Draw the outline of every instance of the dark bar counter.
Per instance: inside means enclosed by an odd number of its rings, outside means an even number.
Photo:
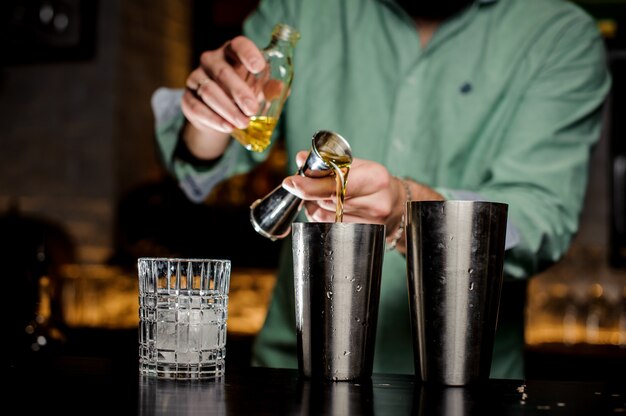
[[[409,375],[375,374],[370,380],[357,382],[327,382],[304,379],[293,369],[251,368],[238,362],[227,360],[226,376],[210,381],[168,381],[138,375],[136,343],[136,331],[131,331],[122,339],[100,334],[89,343],[74,351],[61,350],[21,357],[6,367],[2,394],[5,414],[38,415],[52,414],[61,415],[242,415],[430,415],[464,416],[469,415],[613,415],[626,414],[626,384],[622,376],[605,381],[513,380],[490,380],[483,385],[471,387],[439,387],[424,385]],[[125,352],[114,356],[104,354],[111,349]]]

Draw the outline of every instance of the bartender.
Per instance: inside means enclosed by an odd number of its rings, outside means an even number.
[[[444,2],[432,0],[320,0],[313,2],[294,0],[262,0],[245,21],[242,35],[201,56],[200,65],[187,76],[185,89],[159,89],[153,97],[157,138],[164,163],[191,200],[201,203],[219,182],[250,170],[267,157],[268,152],[251,153],[229,135],[236,128],[245,127],[259,105],[243,78],[265,68],[261,52],[275,23],[285,22],[299,29],[301,36],[295,54],[295,78],[273,141],[284,139],[289,160],[283,187],[306,201],[300,220],[331,222],[335,221],[334,178],[314,179],[293,175],[310,145],[312,133],[322,129],[336,131],[349,140],[355,157],[349,174],[343,221],[386,224],[388,248],[384,259],[373,373],[414,374],[414,368],[406,270],[406,245],[401,225],[406,200],[486,200],[509,204],[505,265],[505,277],[490,377],[524,379],[524,309],[527,279],[561,259],[577,231],[586,188],[590,153],[600,136],[603,104],[611,86],[603,43],[593,19],[572,2],[557,0],[456,0]],[[266,321],[254,344],[253,365],[297,368],[291,241],[284,239],[277,281]]]

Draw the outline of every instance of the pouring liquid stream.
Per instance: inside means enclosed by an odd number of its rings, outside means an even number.
[[[352,159],[350,155],[339,156],[334,154],[323,152],[319,152],[320,155],[324,162],[331,166],[333,169],[336,182],[336,196],[337,200],[336,205],[336,209],[335,222],[343,222],[343,209],[345,198],[347,181]]]

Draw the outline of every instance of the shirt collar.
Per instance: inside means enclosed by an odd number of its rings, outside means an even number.
[[[492,4],[498,2],[498,0],[475,0],[475,3],[480,6]],[[379,1],[390,3],[396,3],[396,1],[394,0],[381,0]]]

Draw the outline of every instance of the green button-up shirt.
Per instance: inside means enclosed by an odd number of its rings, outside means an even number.
[[[521,0],[479,1],[442,24],[424,49],[412,19],[391,0],[264,0],[245,23],[244,32],[261,47],[267,44],[272,27],[279,22],[290,23],[302,33],[295,52],[295,78],[276,134],[284,137],[290,162],[287,173],[296,171],[295,152],[309,149],[311,137],[318,130],[334,130],[349,140],[354,157],[382,162],[392,174],[430,185],[449,199],[481,199],[509,203],[509,221],[519,233],[518,241],[506,251],[505,280],[524,280],[562,257],[577,229],[586,187],[590,151],[600,135],[602,106],[610,86],[602,40],[592,19],[572,3],[556,0]],[[209,167],[194,166],[173,156],[182,118],[176,93],[164,90],[154,95],[157,135],[164,160],[192,200],[202,201],[220,179],[248,171],[268,155],[248,152],[234,140],[220,161]],[[409,315],[405,258],[395,251],[385,255],[376,343],[374,372],[414,373],[414,366]],[[255,343],[255,364],[297,368],[293,280],[290,240],[286,239],[272,303],[264,326]],[[502,378],[523,378],[523,303],[502,301],[491,376]]]

